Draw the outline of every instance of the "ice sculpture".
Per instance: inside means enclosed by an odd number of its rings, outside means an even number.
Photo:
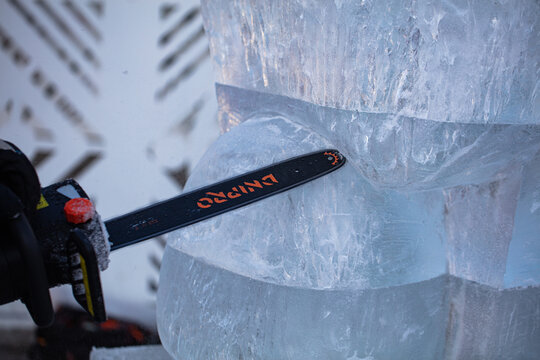
[[[202,9],[218,79],[217,91],[223,135],[207,152],[190,177],[186,191],[293,156],[330,146],[340,149],[350,161],[342,169],[306,185],[174,233],[169,240],[162,265],[157,313],[160,335],[165,348],[177,359],[534,359],[540,356],[540,127],[538,90],[540,7],[537,1],[303,1],[277,2],[240,0],[233,2],[204,1]]]

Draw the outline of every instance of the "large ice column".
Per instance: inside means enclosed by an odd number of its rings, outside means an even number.
[[[185,187],[189,190],[304,153],[335,146],[349,158],[347,164],[338,171],[300,187],[173,233],[169,240],[162,267],[157,312],[160,335],[165,348],[178,359],[440,359],[532,359],[540,357],[540,163],[540,126],[538,93],[540,6],[537,1],[372,1],[301,1],[277,2],[240,0],[232,2],[204,1],[202,7],[218,81],[219,116],[224,134],[202,158]]]

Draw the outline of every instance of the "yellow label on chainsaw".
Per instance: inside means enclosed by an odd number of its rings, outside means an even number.
[[[37,205],[37,210],[39,210],[48,206],[50,206],[49,205],[42,193],[39,201]]]

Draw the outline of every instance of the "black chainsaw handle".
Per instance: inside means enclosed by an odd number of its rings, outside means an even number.
[[[5,240],[12,242],[11,251],[12,256],[5,256],[3,264],[11,275],[11,284],[0,284],[0,287],[10,286],[15,288],[7,291],[15,296],[15,300],[20,297],[26,305],[35,323],[39,326],[50,326],[55,318],[48,288],[48,281],[45,267],[39,244],[35,236],[31,226],[23,211],[18,211],[20,200],[8,187],[0,184],[0,192],[3,196],[3,200],[13,206],[6,207],[12,214],[4,213],[4,221],[8,229],[9,238]]]
[[[22,299],[25,303],[36,325],[41,326],[50,326],[54,319],[54,312],[49,292],[46,271],[42,256],[38,242],[26,217],[22,212],[20,215],[11,221],[12,230],[18,246],[23,261],[27,287],[26,295]]]

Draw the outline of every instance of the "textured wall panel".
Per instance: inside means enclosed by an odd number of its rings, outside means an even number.
[[[46,1],[2,0],[0,4],[0,137],[17,143],[37,167],[43,186],[67,177],[75,177],[94,199],[98,210],[106,219],[149,203],[175,195],[180,191],[191,169],[208,146],[218,135],[214,89],[206,39],[197,1],[96,1],[82,0]],[[101,275],[109,312],[123,315],[142,313],[142,320],[151,323],[153,319],[153,302],[163,241],[151,241],[112,254],[110,269]],[[71,298],[69,291],[59,290],[58,299]]]

